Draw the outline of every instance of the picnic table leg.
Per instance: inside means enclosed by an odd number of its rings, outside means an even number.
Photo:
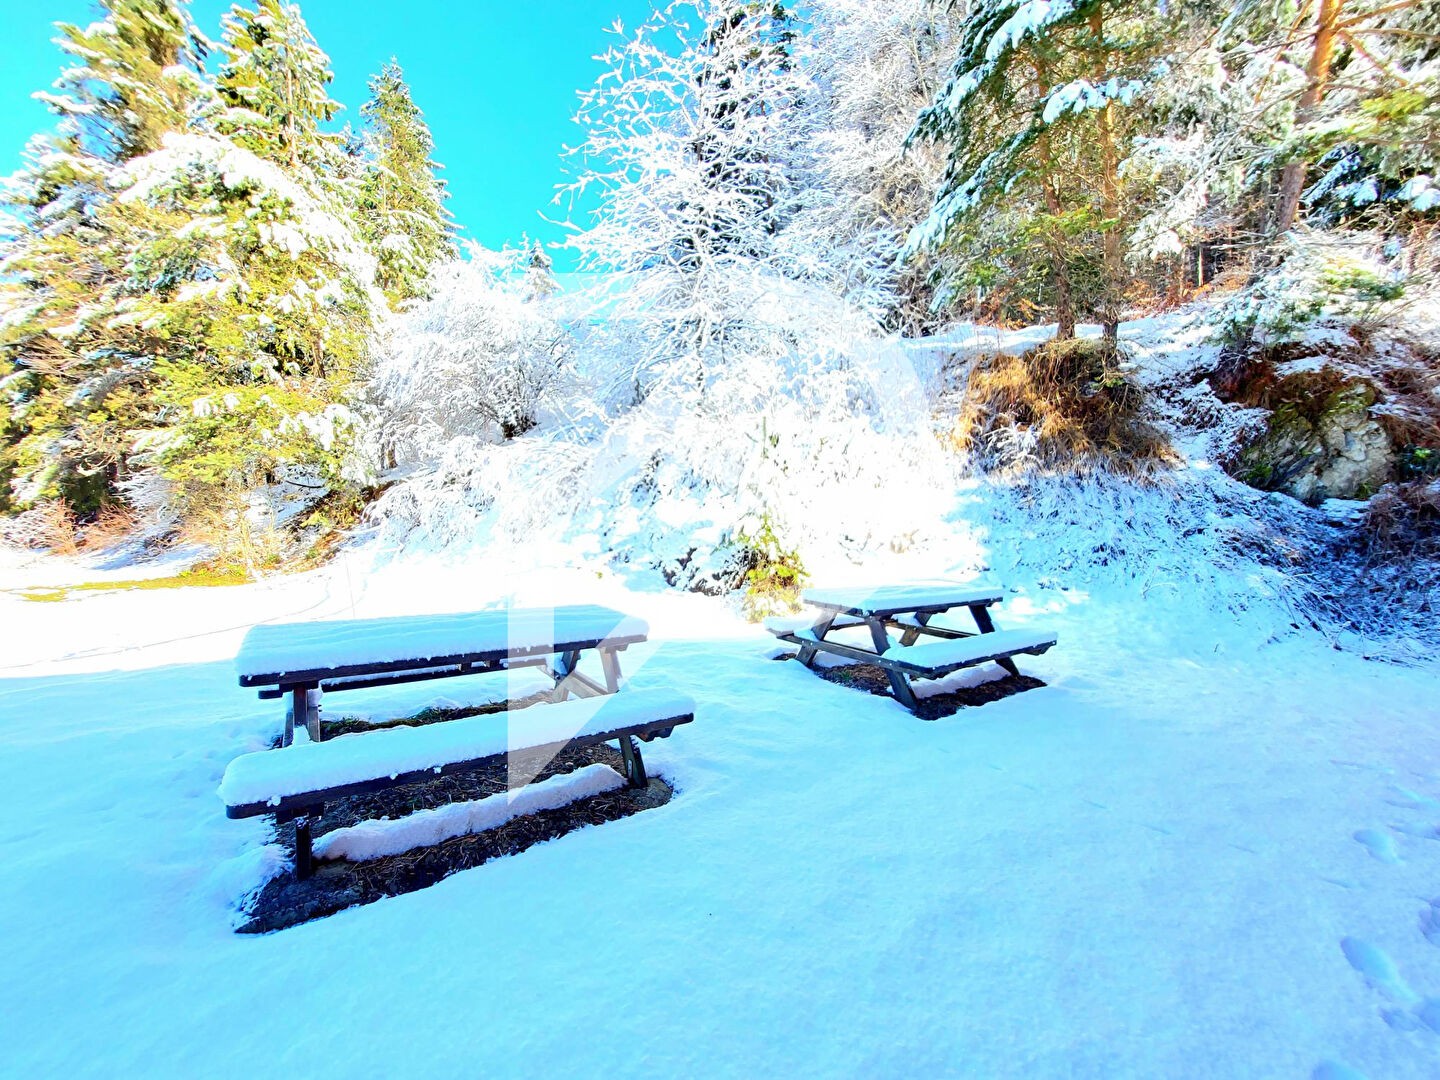
[[[648,780],[640,750],[631,735],[627,734],[620,737],[619,742],[627,780],[631,788],[642,788],[647,786]]]
[[[286,714],[284,731],[281,746],[289,746],[293,743],[294,731],[297,721],[302,724],[307,723],[308,713],[308,690],[303,687],[291,689],[291,702]]]
[[[318,744],[322,739],[320,716],[320,703],[321,691],[317,688],[306,691],[306,717],[305,721],[310,741]]]
[[[913,712],[919,707],[908,677],[905,673],[884,667],[895,699],[906,708]],[[883,654],[889,647],[889,640],[884,621],[876,616],[865,620],[871,631],[873,643],[877,654]]]
[[[599,651],[604,674],[606,690],[610,693],[618,692],[621,675],[618,654],[616,650],[602,647]]]
[[[969,609],[981,634],[991,633],[995,632],[996,627],[986,605],[971,605]],[[1013,659],[1009,657],[998,658],[995,662],[1010,674],[1018,677],[1020,673]]]
[[[579,655],[577,651],[568,651],[557,656],[553,674],[556,679],[556,685],[551,697],[551,701],[556,703],[565,701],[571,692],[567,680],[578,664]]]
[[[549,673],[556,679],[556,686],[551,695],[551,702],[562,702],[569,696],[580,698],[588,698],[605,695],[610,691],[578,670],[580,652],[572,649],[558,658],[554,670]],[[617,679],[616,687],[618,690],[618,665],[615,672]]]
[[[817,646],[809,644],[802,644],[796,658],[802,664],[814,671]],[[835,621],[836,615],[832,613],[825,616],[813,626],[812,631],[818,639],[823,640]]]
[[[296,819],[296,842],[295,873],[298,880],[306,880],[313,875],[312,819],[308,813]]]
[[[901,643],[902,646],[914,645],[920,634],[920,629],[915,627],[908,627],[902,632]],[[931,617],[930,613],[920,613],[915,616],[916,620],[922,627],[926,625]]]

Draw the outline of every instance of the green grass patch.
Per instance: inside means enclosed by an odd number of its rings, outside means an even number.
[[[89,582],[73,585],[12,590],[23,599],[35,602],[56,602],[69,599],[72,593],[89,592],[130,591],[196,587],[219,587],[245,584],[254,580],[240,569],[195,569],[164,577],[115,581]]]

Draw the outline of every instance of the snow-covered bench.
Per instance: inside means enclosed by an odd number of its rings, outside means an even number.
[[[647,782],[643,760],[635,741],[669,736],[675,726],[693,721],[694,702],[686,695],[666,690],[624,690],[614,694],[532,706],[525,709],[411,727],[394,728],[246,754],[231,761],[218,788],[230,819],[274,813],[278,822],[296,821],[296,875],[303,878],[311,873],[312,818],[322,813],[325,804],[342,798],[523,759],[528,763],[547,761],[566,748],[618,741],[630,787],[643,787]]]
[[[938,580],[869,587],[806,590],[801,599],[819,611],[807,616],[766,620],[767,629],[778,638],[799,646],[798,660],[813,670],[820,652],[878,666],[886,672],[895,699],[913,712],[918,706],[910,678],[934,679],[967,667],[993,661],[1012,674],[1020,674],[1012,658],[1020,654],[1040,655],[1056,644],[1057,636],[1049,630],[998,631],[988,608],[1002,600],[1004,591],[994,586]],[[832,632],[862,626],[870,631],[872,650],[828,638]],[[972,631],[935,621],[937,617],[958,609],[967,610],[976,628]],[[937,639],[916,644],[921,636]],[[899,633],[899,641],[891,638],[890,631]]]
[[[647,639],[648,625],[641,619],[607,608],[589,605],[526,609],[504,609],[454,614],[258,625],[248,632],[235,661],[241,687],[259,688],[260,698],[290,698],[283,743],[290,744],[295,723],[308,727],[312,742],[321,739],[319,716],[322,693],[534,667],[554,678],[556,700],[612,693],[620,688],[619,651]],[[598,652],[603,685],[579,670],[582,653]]]

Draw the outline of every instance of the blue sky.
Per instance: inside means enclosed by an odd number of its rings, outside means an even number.
[[[606,28],[618,17],[631,27],[651,11],[649,0],[532,0],[528,4],[487,0],[303,0],[301,8],[318,43],[330,54],[335,77],[331,95],[347,107],[340,117],[358,125],[368,77],[393,55],[398,59],[432,130],[452,197],[449,204],[466,236],[493,247],[528,236],[549,242],[564,234],[538,215],[563,216],[563,210],[550,206],[555,184],[566,180],[559,158],[563,145],[579,142],[580,130],[571,121],[578,89],[590,86],[601,69],[591,58],[607,46]],[[92,0],[0,0],[0,35],[6,59],[0,67],[0,174],[18,168],[24,144],[33,133],[51,128],[52,116],[29,94],[52,83],[63,59],[51,42],[54,21],[89,23],[99,10]],[[220,15],[232,5],[221,0],[195,0],[190,10],[207,36],[218,38]],[[569,263],[560,256],[557,270]]]

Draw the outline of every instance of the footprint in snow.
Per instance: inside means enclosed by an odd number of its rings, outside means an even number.
[[[1363,1074],[1352,1068],[1341,1063],[1330,1061],[1324,1061],[1312,1073],[1312,1080],[1368,1080]]]
[[[1413,824],[1397,823],[1392,823],[1390,827],[1393,831],[1417,838],[1432,840],[1440,840],[1440,828],[1430,823]]]
[[[1431,944],[1440,947],[1440,898],[1430,901],[1420,917],[1420,926],[1422,933]]]
[[[1401,861],[1393,839],[1389,834],[1377,829],[1362,829],[1353,834],[1353,838],[1367,849],[1372,856],[1380,861],[1393,864]]]
[[[1440,998],[1422,999],[1405,981],[1391,958],[1378,947],[1355,937],[1346,937],[1341,942],[1342,951],[1352,967],[1366,979],[1367,983],[1393,1004],[1380,1010],[1381,1017],[1393,1030],[1412,1031],[1424,1027],[1440,1035]]]
[[[1440,809],[1440,801],[1421,794],[1399,785],[1391,785],[1391,789],[1396,797],[1386,800],[1390,805],[1405,809],[1432,810]]]

